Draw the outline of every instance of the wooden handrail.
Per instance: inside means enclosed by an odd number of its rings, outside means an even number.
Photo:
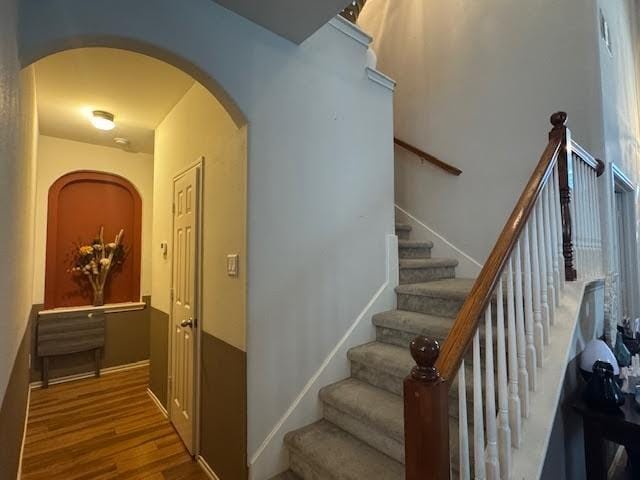
[[[550,133],[550,139],[536,167],[500,235],[492,251],[474,284],[470,293],[458,314],[455,322],[442,348],[435,365],[442,378],[450,383],[457,373],[478,327],[481,317],[491,300],[496,285],[541,192],[552,174],[558,158],[558,154],[566,137],[566,113],[559,112],[550,117],[553,128]]]
[[[436,157],[421,150],[397,138],[394,138],[394,143],[400,147],[405,149],[410,152],[418,156],[423,160],[428,162],[444,170],[453,175],[458,176],[463,172],[459,169],[441,160]]]

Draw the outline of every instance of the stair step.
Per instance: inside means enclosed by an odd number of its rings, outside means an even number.
[[[392,310],[373,315],[372,320],[376,328],[376,337],[379,342],[392,344],[402,347],[408,348],[410,342],[418,335],[423,335],[437,340],[442,343],[446,338],[453,324],[453,319],[446,317],[441,317],[414,312],[401,310]]]
[[[377,387],[398,395],[402,395],[404,379],[415,365],[408,349],[393,345],[377,342],[372,342],[367,344],[352,348],[348,352],[348,357],[351,363],[351,372],[353,377]]]
[[[397,237],[398,235],[399,240],[408,240],[410,237],[410,235],[412,228],[409,224],[396,223],[395,226],[395,230]]]
[[[404,407],[402,398],[399,396],[361,381],[355,378],[350,378],[324,388],[320,392],[320,398],[324,404],[324,418],[328,420],[362,441],[400,462],[404,462],[404,429],[403,415]]]
[[[400,259],[399,266],[400,280],[400,284],[420,283],[443,279],[455,278],[455,269],[458,265],[458,261],[454,259],[444,258],[431,258],[423,259],[410,258],[406,259]]]
[[[399,252],[399,258],[403,259],[416,258],[431,258],[431,250],[433,247],[433,243],[428,241],[398,240]]]
[[[396,288],[398,309],[439,316],[455,318],[472,288],[474,281],[473,279],[452,278],[429,282],[401,285]]]
[[[403,480],[405,474],[403,465],[364,443],[338,427],[325,420],[321,420],[304,428],[288,433],[284,440],[290,451],[291,469],[298,475],[306,480],[326,479],[345,480]]]

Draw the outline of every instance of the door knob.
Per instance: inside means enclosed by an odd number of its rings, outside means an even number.
[[[188,320],[185,320],[181,322],[180,326],[183,328],[189,327],[192,328],[193,326],[193,318],[189,318]]]

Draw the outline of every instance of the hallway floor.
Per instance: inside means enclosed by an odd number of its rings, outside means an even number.
[[[140,368],[106,375],[100,378],[81,380],[32,391],[22,470],[22,480],[46,479],[51,480],[145,479],[160,480],[204,480],[208,478],[197,464],[193,462],[170,423],[160,412],[146,392],[149,376],[148,367]]]

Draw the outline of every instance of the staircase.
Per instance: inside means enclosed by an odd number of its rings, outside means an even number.
[[[415,364],[408,350],[409,342],[419,334],[444,341],[473,284],[473,280],[456,278],[455,272],[457,260],[431,257],[432,243],[410,240],[411,226],[398,224],[395,229],[399,238],[400,285],[396,288],[398,309],[373,315],[373,322],[376,328],[376,341],[353,348],[348,353],[351,369],[351,377],[323,388],[320,392],[324,415],[322,420],[286,435],[285,442],[290,454],[291,470],[279,478],[313,480],[327,479],[370,480],[404,480],[404,409],[402,395],[403,381]],[[457,453],[457,408],[450,411],[452,464],[455,476]],[[457,389],[451,389],[451,396],[457,398]],[[449,403],[457,406],[457,400]]]

